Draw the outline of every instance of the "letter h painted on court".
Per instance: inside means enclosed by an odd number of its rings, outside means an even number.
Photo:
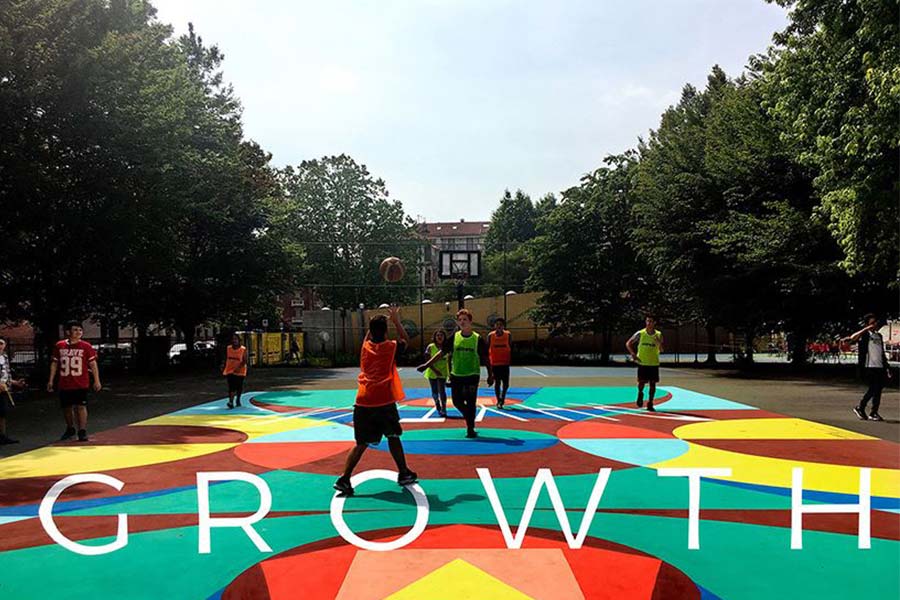
[[[822,504],[804,505],[802,499],[803,487],[803,468],[793,468],[792,472],[791,549],[802,549],[802,519],[804,514],[811,513],[841,514],[858,513],[858,549],[871,549],[870,525],[871,521],[871,468],[861,468],[859,474],[859,502],[855,504]]]

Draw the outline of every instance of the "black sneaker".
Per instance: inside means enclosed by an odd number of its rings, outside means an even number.
[[[61,441],[66,441],[72,439],[76,434],[75,428],[71,427],[67,427],[67,428],[60,438]]]
[[[469,431],[467,431],[466,436],[466,438],[476,438],[479,436],[478,435],[477,431],[473,430]]]
[[[78,431],[78,441],[83,442],[89,441],[88,440],[88,438],[87,433],[85,429],[81,429],[79,430]]]
[[[868,420],[868,418],[862,408],[858,406],[854,406],[852,410],[857,417],[861,420]]]
[[[333,488],[338,491],[345,496],[351,496],[354,494],[354,490],[350,482],[350,478],[341,477],[334,483]]]
[[[869,420],[878,421],[884,421],[884,419],[876,412],[872,412],[869,416]]]
[[[234,404],[230,401],[226,405],[228,409],[232,409],[234,408]]]
[[[499,409],[503,409],[504,405],[504,401],[503,400],[499,400],[497,403],[497,408]]]
[[[398,485],[403,486],[409,485],[417,482],[418,480],[417,475],[414,471],[408,470],[399,476],[397,481]]]
[[[5,435],[1,435],[3,436],[0,436],[0,445],[3,445],[19,443],[19,440],[17,440],[10,438]]]
[[[636,405],[638,408],[642,408],[644,400],[642,395],[639,395],[636,401]]]
[[[447,418],[447,414],[446,410],[442,410],[440,411],[439,412],[439,416],[442,418]]]
[[[648,402],[646,410],[650,412],[656,412],[656,411],[652,402]]]
[[[242,405],[241,401],[239,400],[236,401],[236,406],[239,407],[243,406]]]

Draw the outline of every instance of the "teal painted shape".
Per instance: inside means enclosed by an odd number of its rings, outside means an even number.
[[[24,516],[9,516],[5,517],[0,515],[0,526],[7,524],[12,523],[31,518],[34,517]],[[0,584],[0,589],[2,589],[2,584]],[[2,536],[2,533],[0,533],[0,536]]]
[[[755,407],[677,387],[668,387],[661,391],[669,391],[672,395],[672,399],[658,405],[657,410],[662,411],[716,410],[757,410]]]
[[[562,439],[564,443],[580,451],[590,454],[629,464],[644,466],[675,458],[685,453],[689,448],[689,443],[679,439]]]
[[[626,402],[634,402],[636,395],[635,387],[550,387],[542,388],[525,400],[524,404],[539,407],[544,404],[560,407],[590,406],[600,404],[618,404]]]
[[[356,390],[287,390],[283,391],[265,392],[255,394],[255,399],[259,402],[284,406],[316,408],[324,407],[349,408],[355,403]]]
[[[337,424],[329,424],[320,426],[308,427],[275,433],[248,440],[246,443],[254,444],[258,443],[289,442],[309,442],[354,441],[354,430],[352,426]]]

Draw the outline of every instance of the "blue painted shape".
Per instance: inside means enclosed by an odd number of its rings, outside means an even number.
[[[403,440],[404,451],[408,454],[453,455],[486,455],[509,454],[542,450],[550,447],[559,442],[555,439],[526,439],[492,438],[487,434],[482,433],[479,438],[472,439],[464,438],[462,433],[456,432],[457,438],[444,440]],[[382,440],[378,445],[372,447],[385,452],[389,451],[386,441]]]
[[[802,495],[804,502],[816,502],[832,504],[838,504],[859,503],[859,495],[811,490],[804,490]],[[790,488],[716,479],[707,479],[709,481],[720,485],[724,485],[782,496],[790,497],[792,492]],[[873,509],[900,511],[900,498],[871,496],[871,505]]]
[[[695,583],[695,584],[700,592],[700,600],[722,600],[720,597],[704,587],[700,586]]]
[[[221,600],[225,590],[225,588],[224,588],[209,596],[207,600]],[[700,599],[703,600],[703,598]]]
[[[576,449],[589,454],[606,458],[620,462],[642,466],[646,466],[666,460],[673,459],[687,452],[689,444],[683,440],[677,439],[564,439],[563,442]]]
[[[757,410],[754,407],[677,387],[668,387],[658,390],[658,393],[669,391],[672,395],[671,399],[658,405],[657,410],[662,411],[716,410]]]
[[[64,501],[55,502],[53,513],[57,514],[130,501],[163,496],[171,494],[195,489],[197,487],[192,485],[144,492],[140,493],[82,500]],[[14,516],[33,517],[38,515],[38,504],[7,507],[0,507],[0,516]],[[216,486],[226,482],[211,482],[210,487]]]

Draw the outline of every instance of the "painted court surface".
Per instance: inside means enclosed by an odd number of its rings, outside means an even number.
[[[108,598],[413,599],[466,599],[724,598],[897,598],[900,593],[900,476],[897,444],[815,422],[792,418],[678,387],[664,387],[655,416],[635,409],[631,387],[512,388],[504,411],[498,411],[487,389],[479,400],[480,439],[466,440],[461,418],[437,419],[426,390],[409,388],[400,412],[405,421],[403,441],[411,467],[418,471],[429,508],[427,529],[412,544],[386,553],[360,549],[340,537],[330,516],[334,481],[352,441],[353,390],[271,391],[244,394],[250,405],[229,412],[220,400],[93,435],[90,444],[61,443],[0,460],[0,598]],[[262,554],[240,529],[212,529],[210,554],[198,553],[197,471],[243,471],[259,475],[269,486],[273,500],[271,512],[253,527],[274,551]],[[542,491],[520,550],[507,549],[493,507],[475,468],[488,468],[511,530],[516,533],[537,469],[551,469],[574,532],[578,530],[600,468],[613,469],[582,548],[569,549],[546,490]],[[344,501],[343,521],[363,539],[380,542],[396,539],[413,527],[417,509],[411,492],[378,478],[358,486],[356,496]],[[128,546],[109,554],[83,557],[52,542],[37,519],[39,501],[57,480],[75,473],[105,473],[126,483],[120,492],[95,483],[70,487],[55,504],[55,521],[64,536],[89,546],[113,541],[118,513],[128,514]],[[858,502],[859,467],[871,468],[871,549],[858,549],[856,514],[811,514],[803,516],[803,550],[791,550],[791,475],[793,467],[803,467],[804,504]],[[728,467],[732,477],[701,481],[700,549],[688,550],[688,481],[682,477],[659,477],[657,468]],[[249,483],[217,482],[210,487],[210,510],[218,517],[253,514],[260,496]],[[365,453],[359,471],[395,468],[383,444]]]

